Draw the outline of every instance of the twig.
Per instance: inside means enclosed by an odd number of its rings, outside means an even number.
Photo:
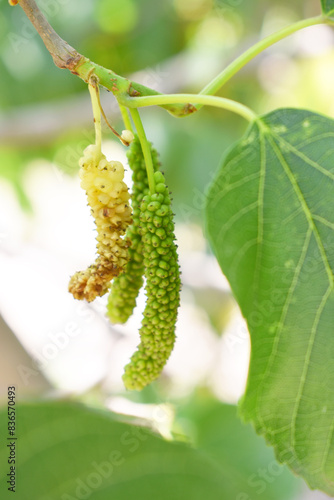
[[[36,4],[35,0],[21,0],[20,5],[42,39],[54,62],[59,68],[73,70],[81,60],[85,60],[84,56],[80,54],[57,34],[48,22]]]

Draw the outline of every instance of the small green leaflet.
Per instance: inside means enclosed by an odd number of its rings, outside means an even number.
[[[321,489],[330,494],[334,494],[334,262],[334,120],[305,110],[281,109],[264,116],[253,123],[243,139],[229,152],[208,193],[206,212],[208,236],[221,267],[229,281],[244,316],[247,320],[252,342],[252,351],[247,388],[241,407],[241,413],[245,419],[253,422],[258,433],[264,434],[267,441],[274,446],[279,461],[286,463],[297,473],[303,476],[312,488]]]
[[[334,0],[321,0],[322,10],[325,15],[329,15],[334,14]]]

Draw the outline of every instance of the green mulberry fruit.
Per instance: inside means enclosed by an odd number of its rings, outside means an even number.
[[[139,232],[142,239],[142,248],[145,270],[147,300],[140,332],[141,341],[129,364],[125,368],[123,379],[126,388],[140,390],[158,377],[171,353],[175,339],[175,327],[180,297],[180,279],[177,252],[175,242],[173,215],[171,208],[171,201],[164,177],[161,172],[155,172],[156,193],[144,196],[140,208],[140,227]]]
[[[127,239],[132,243],[129,249],[129,260],[125,268],[124,272],[114,279],[108,299],[107,314],[112,323],[125,323],[131,315],[136,305],[136,301],[139,291],[143,284],[143,275],[145,270],[142,241],[139,232],[139,224],[140,206],[144,196],[148,194],[149,190],[145,162],[140,142],[136,134],[127,154],[129,165],[132,170],[133,189],[131,197],[133,213],[133,225],[130,226],[126,234]],[[159,168],[158,152],[151,146],[151,153],[155,172]]]
[[[97,227],[97,250],[98,256],[95,262],[87,270],[78,272],[70,279],[69,290],[76,299],[91,301],[107,292],[110,286],[110,281],[121,273],[126,266],[129,257],[128,253],[129,241],[123,237],[132,220],[131,209],[129,202],[130,197],[127,186],[123,181],[124,173],[124,166],[118,161],[108,161],[95,145],[90,145],[85,149],[83,158],[80,159],[80,167],[81,187],[86,190],[89,205]]]

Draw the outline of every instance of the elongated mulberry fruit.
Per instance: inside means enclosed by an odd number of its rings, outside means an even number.
[[[129,228],[126,234],[127,239],[132,242],[129,251],[129,260],[123,272],[116,278],[113,281],[108,299],[107,314],[112,323],[125,323],[131,315],[136,305],[136,301],[139,291],[143,284],[143,277],[145,269],[144,264],[143,246],[139,232],[140,220],[139,221],[141,203],[144,197],[149,191],[145,162],[140,142],[136,134],[127,153],[129,166],[132,170],[132,174],[133,186],[131,198],[133,213],[133,223]],[[157,171],[159,167],[158,152],[150,145],[151,152],[154,170]]]
[[[86,190],[89,205],[97,227],[97,250],[98,256],[94,263],[84,271],[77,272],[71,279],[69,285],[69,290],[76,299],[94,300],[98,296],[102,296],[108,291],[111,280],[123,270],[129,258],[128,251],[129,243],[127,239],[123,237],[132,220],[128,188],[123,181],[124,173],[124,166],[118,161],[108,162],[106,158],[95,145],[90,145],[85,149],[83,158],[80,159],[80,167],[81,187]]]
[[[140,390],[157,378],[170,355],[174,345],[175,337],[175,327],[179,303],[180,285],[179,267],[175,242],[174,227],[170,196],[162,173],[157,171],[154,175],[156,186],[156,193],[146,195],[143,199],[140,209],[140,233],[142,240],[145,271],[147,300],[140,332],[141,341],[129,364],[125,368],[123,379],[126,388]]]

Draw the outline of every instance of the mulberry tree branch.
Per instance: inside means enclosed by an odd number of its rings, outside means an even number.
[[[181,95],[172,102],[170,97],[164,96],[159,92],[120,76],[111,70],[101,67],[79,53],[59,36],[50,25],[38,7],[35,0],[8,0],[11,5],[19,3],[29,19],[35,27],[58,67],[67,69],[88,83],[91,76],[95,75],[99,84],[111,91],[117,99],[120,105],[133,108],[145,102],[135,98],[140,97],[158,96],[163,98],[154,100],[155,104],[164,108],[174,115],[180,117],[187,116],[201,108],[204,102],[195,106],[188,102],[181,102]],[[316,17],[300,21],[273,34],[251,47],[226,68],[201,91],[201,99],[216,93],[232,76],[264,49],[276,42],[297,31],[306,27],[323,23],[333,25],[334,20],[322,15]],[[224,107],[222,101],[220,107]]]
[[[95,74],[100,84],[112,92],[121,103],[126,101],[130,97],[134,97],[154,95],[161,95],[160,93],[150,88],[127,79],[118,75],[112,71],[96,64],[78,52],[57,34],[40,10],[35,0],[20,0],[19,4],[39,34],[45,46],[51,55],[56,66],[62,69],[67,69],[88,83],[90,77]],[[176,116],[186,116],[197,110],[192,104],[170,104],[161,106]],[[18,0],[9,0],[10,5],[16,5]]]

